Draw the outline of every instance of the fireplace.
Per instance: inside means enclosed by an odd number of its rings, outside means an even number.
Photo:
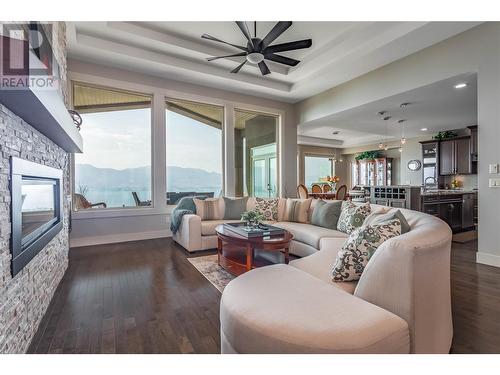
[[[62,170],[43,165],[15,157],[11,157],[11,200],[12,232],[11,241],[12,263],[12,275],[14,276],[34,258],[62,228]]]

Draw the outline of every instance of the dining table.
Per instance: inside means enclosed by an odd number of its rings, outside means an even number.
[[[335,200],[336,198],[336,193],[333,191],[329,192],[315,193],[310,192],[308,193],[309,197],[320,199],[329,200]]]

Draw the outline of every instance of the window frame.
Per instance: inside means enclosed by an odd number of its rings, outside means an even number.
[[[135,94],[150,97],[151,101],[150,112],[150,162],[151,174],[150,178],[151,194],[151,206],[127,207],[117,207],[95,208],[91,208],[83,210],[76,210],[73,204],[73,196],[75,192],[75,175],[76,171],[75,158],[75,154],[71,154],[70,161],[70,183],[71,197],[67,199],[70,200],[72,215],[77,218],[82,217],[86,217],[89,213],[93,218],[99,213],[107,213],[101,216],[128,216],[131,210],[135,215],[149,215],[155,208],[154,162],[154,92],[145,92],[134,90],[126,89],[119,87],[97,84],[71,78],[70,83],[71,87],[69,100],[71,108],[73,109],[74,97],[74,85],[81,85],[99,89]],[[85,145],[83,152],[85,152]]]
[[[234,169],[234,109],[246,110],[276,116],[278,129],[277,136],[278,163],[277,167],[278,183],[278,196],[285,194],[282,187],[286,186],[282,168],[283,160],[281,156],[287,151],[282,140],[289,130],[285,128],[286,121],[293,120],[293,115],[284,108],[253,104],[239,101],[239,95],[221,91],[215,96],[209,96],[211,89],[201,90],[202,86],[196,86],[197,91],[203,94],[182,91],[182,85],[168,81],[158,83],[154,80],[144,79],[140,81],[133,79],[124,79],[114,76],[110,77],[102,75],[99,71],[95,73],[74,71],[68,70],[68,82],[74,81],[89,85],[101,86],[145,94],[153,96],[152,111],[153,142],[152,147],[153,162],[152,167],[153,189],[153,201],[158,202],[159,191],[166,190],[166,170],[164,160],[166,160],[165,139],[165,102],[169,98],[205,103],[224,107],[224,120],[225,128],[224,143],[225,151],[223,156],[224,176],[224,182],[223,191],[226,196],[234,196],[234,184],[235,180]],[[166,206],[166,198],[163,205],[156,203],[154,207],[126,208],[77,211],[72,210],[72,220],[98,219],[157,215],[165,217],[170,215],[174,206]],[[71,154],[70,182],[71,194],[74,190],[74,158]],[[69,103],[73,104],[72,95],[72,90],[69,90]],[[166,87],[169,82],[173,84],[172,88]]]
[[[165,152],[164,156],[165,164],[165,183],[167,183],[168,176],[167,173],[167,148],[166,144],[167,134],[167,103],[170,101],[183,101],[212,106],[221,108],[222,110],[221,139],[221,172],[222,176],[221,183],[221,194],[225,197],[226,185],[225,183],[226,179],[226,162],[225,164],[226,146],[225,138],[226,132],[226,108],[224,105],[216,104],[206,100],[202,101],[169,96],[164,96],[164,103],[165,119],[164,123],[165,131]],[[167,208],[172,209],[176,207],[176,205],[168,205],[166,197],[167,190],[167,185],[165,185],[165,197],[164,201],[162,205]]]
[[[335,163],[332,159],[333,159],[333,155],[331,154],[326,154],[310,152],[305,152],[303,155],[303,179],[302,183],[308,187],[305,180],[306,178],[306,158],[308,157],[325,158],[330,159],[331,168],[331,175],[329,176],[335,176]]]
[[[264,109],[249,105],[235,104],[232,113],[232,144],[234,145],[234,128],[236,117],[236,111],[252,112],[258,114],[276,117],[275,129],[276,139],[275,141],[276,145],[276,165],[277,197],[282,197],[282,186],[284,186],[282,173],[281,172],[281,165],[283,149],[282,146],[284,143],[282,139],[284,119],[284,113],[283,111]],[[232,189],[235,188],[236,179],[233,179]],[[234,156],[235,149],[233,147],[232,151]]]

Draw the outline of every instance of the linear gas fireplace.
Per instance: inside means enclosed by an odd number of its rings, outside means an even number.
[[[11,198],[12,234],[11,241],[12,263],[12,271],[13,277],[26,266],[34,256],[44,248],[47,244],[62,228],[62,171],[60,170],[15,157],[11,157]]]

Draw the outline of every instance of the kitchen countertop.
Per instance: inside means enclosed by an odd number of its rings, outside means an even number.
[[[441,190],[436,190],[422,191],[421,196],[434,196],[439,195],[437,196],[450,195],[457,195],[472,194],[477,193],[477,190],[473,190],[447,189],[439,189]]]

